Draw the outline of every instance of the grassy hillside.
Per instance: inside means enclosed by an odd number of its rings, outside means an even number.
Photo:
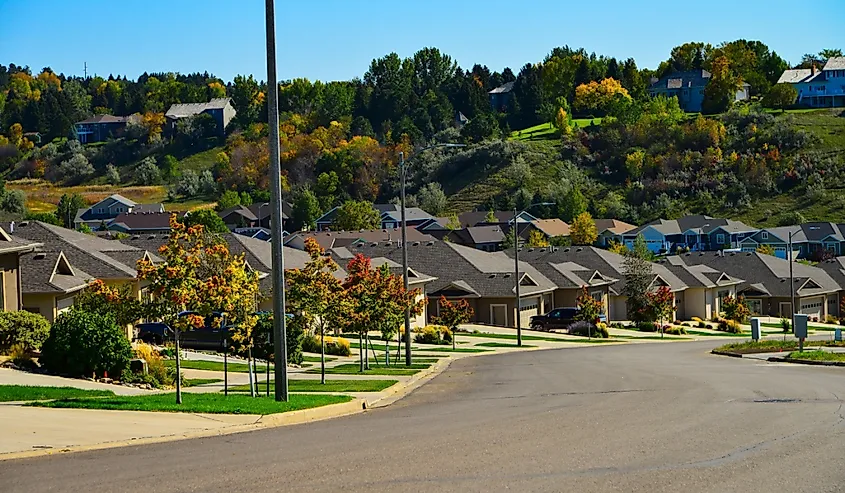
[[[560,137],[558,130],[550,123],[545,123],[521,130],[512,132],[510,137],[514,140],[531,142],[532,141],[555,140]],[[600,125],[602,121],[602,118],[589,119],[583,118],[581,119],[573,119],[574,124],[581,128],[590,126],[591,124]]]

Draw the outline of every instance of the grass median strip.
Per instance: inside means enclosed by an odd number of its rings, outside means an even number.
[[[523,344],[522,346],[519,346],[515,343],[488,342],[487,342],[483,343],[476,344],[476,346],[490,347],[499,348],[515,348],[519,347],[526,348],[533,348],[537,346]]]
[[[183,360],[180,361],[181,369],[203,370],[224,372],[224,363],[216,361],[194,360]],[[247,373],[249,368],[246,363],[232,362],[228,362],[228,372]],[[175,367],[175,360],[170,360],[165,361],[166,366]],[[259,371],[264,369],[264,364],[261,362],[256,364]],[[271,364],[271,369],[274,367]]]
[[[821,361],[834,362],[845,362],[845,353],[840,353],[818,350],[813,350],[811,351],[802,351],[804,352],[796,351],[792,352],[785,358],[792,360]]]
[[[441,347],[437,348],[426,349],[423,351],[430,352],[444,352],[467,353],[474,353],[489,352],[492,350],[469,348],[460,348],[460,347],[453,349],[450,347]]]
[[[39,400],[56,399],[68,397],[99,397],[114,396],[113,392],[109,390],[93,390],[81,389],[70,387],[51,387],[35,386],[13,385],[0,385],[0,402],[28,401]]]
[[[309,356],[305,355],[307,356],[303,356],[303,362],[319,363],[322,359],[318,356]],[[328,362],[334,361],[338,358],[326,356],[325,361]]]
[[[251,414],[264,415],[318,407],[346,402],[353,398],[349,396],[335,395],[292,394],[288,402],[276,402],[273,398],[261,397],[254,398],[244,395],[225,395],[214,393],[183,393],[183,405],[176,404],[174,393],[137,396],[117,396],[97,398],[66,398],[50,401],[29,403],[28,405],[39,407],[137,411],[206,413],[215,414]]]
[[[417,363],[413,364],[410,368],[401,363],[394,366],[385,366],[371,361],[369,370],[365,370],[363,373],[359,371],[359,363],[354,363],[344,364],[329,368],[326,368],[326,374],[371,375],[387,375],[404,376],[413,375],[422,370],[430,367],[430,365]],[[320,368],[307,370],[307,373],[314,374],[320,374]]]
[[[762,341],[748,341],[726,344],[712,350],[715,352],[724,352],[738,354],[747,354],[765,352],[775,352],[787,350],[790,351],[797,348],[797,341],[793,340],[764,340]]]
[[[318,380],[288,380],[289,390],[293,392],[378,392],[386,389],[397,383],[397,380],[392,380],[384,379],[382,380],[327,380],[325,384],[321,384]],[[249,392],[249,384],[228,387],[230,392]],[[261,392],[266,389],[266,382],[259,382],[258,388]],[[273,380],[271,382],[271,391],[275,388]]]
[[[203,385],[211,384],[220,382],[224,381],[221,379],[211,378],[203,379],[204,378],[189,379],[187,378],[182,381],[182,385],[185,387],[193,387]]]

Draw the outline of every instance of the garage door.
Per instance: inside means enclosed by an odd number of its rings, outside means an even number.
[[[801,309],[800,313],[807,315],[810,317],[816,317],[820,318],[823,310],[824,301],[824,297],[818,297],[812,298],[802,299],[800,303]]]
[[[528,327],[530,324],[530,319],[532,316],[539,315],[540,307],[540,297],[534,298],[524,298],[520,300],[520,321],[522,327]]]

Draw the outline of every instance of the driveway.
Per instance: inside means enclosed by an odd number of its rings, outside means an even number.
[[[295,491],[564,491],[722,492],[743,491],[839,491],[845,478],[842,444],[845,437],[845,412],[842,407],[843,369],[790,366],[708,355],[708,350],[720,342],[708,341],[679,344],[648,344],[525,352],[461,359],[425,386],[390,407],[329,421],[216,437],[0,463],[5,491],[149,491],[262,492]]]

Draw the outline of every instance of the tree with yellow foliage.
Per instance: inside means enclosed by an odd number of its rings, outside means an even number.
[[[147,136],[148,142],[153,142],[159,138],[165,122],[165,118],[164,113],[149,112],[149,111],[142,115],[141,120],[141,124],[145,130]]]
[[[591,215],[587,212],[583,212],[574,218],[570,228],[570,234],[572,245],[589,245],[594,243],[597,239],[597,229],[594,221]]]
[[[528,247],[536,248],[549,247],[549,242],[545,235],[541,232],[537,230],[534,230],[530,232],[527,244]]]
[[[582,84],[576,87],[575,92],[574,106],[577,110],[585,112],[605,112],[611,103],[617,98],[631,99],[630,95],[620,82],[612,78],[606,78],[599,82],[593,81],[586,84]]]

